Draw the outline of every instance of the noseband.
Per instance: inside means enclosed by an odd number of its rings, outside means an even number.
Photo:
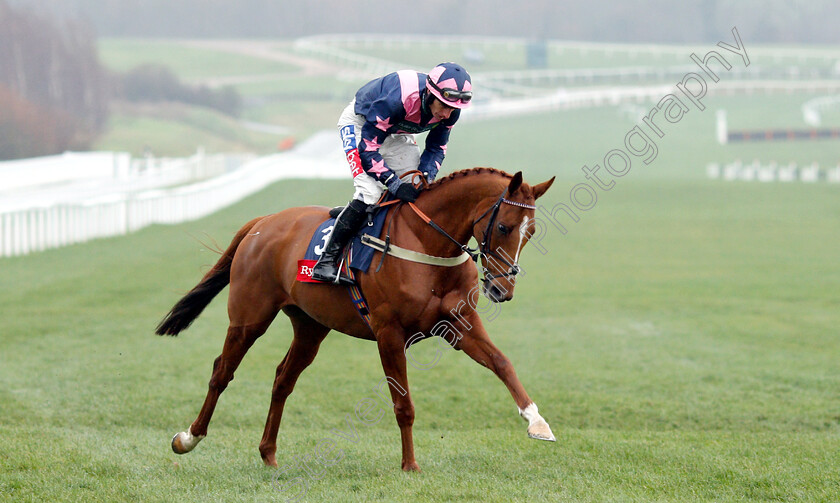
[[[516,263],[512,263],[505,257],[496,252],[491,246],[492,231],[502,204],[507,204],[528,209],[536,209],[536,206],[506,199],[507,190],[505,190],[496,202],[478,218],[473,223],[473,227],[486,217],[489,213],[490,217],[484,232],[482,241],[480,244],[479,253],[485,257],[492,257],[508,267],[508,272],[499,274],[490,275],[486,274],[487,269],[485,268],[485,276],[482,280],[482,282],[492,281],[498,278],[515,278],[521,271],[520,267]]]

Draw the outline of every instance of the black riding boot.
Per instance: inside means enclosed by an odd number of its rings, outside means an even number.
[[[312,279],[323,282],[338,282],[338,267],[337,263],[342,250],[366,220],[366,214],[367,205],[362,201],[353,199],[337,218],[328,243],[313,270]]]

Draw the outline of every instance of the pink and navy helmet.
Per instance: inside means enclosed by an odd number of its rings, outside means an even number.
[[[431,94],[443,103],[451,107],[462,109],[469,107],[472,97],[472,89],[470,76],[464,68],[457,64],[448,62],[439,64],[429,72],[427,80],[427,88]]]

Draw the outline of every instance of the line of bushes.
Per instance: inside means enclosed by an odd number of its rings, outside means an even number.
[[[238,117],[241,111],[242,101],[238,92],[233,88],[228,86],[218,89],[212,89],[206,86],[190,86],[182,83],[172,70],[167,66],[156,64],[145,64],[134,68],[125,74],[114,76],[112,88],[115,98],[131,102],[164,102],[168,101],[177,102],[214,109],[231,116]]]

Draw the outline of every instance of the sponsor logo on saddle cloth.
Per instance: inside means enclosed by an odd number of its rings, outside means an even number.
[[[350,267],[361,272],[366,271],[370,265],[374,250],[362,244],[360,236],[364,234],[368,234],[378,237],[384,225],[387,211],[378,211],[374,216],[372,225],[364,225],[357,235],[346,248],[342,259],[350,261]],[[313,269],[328,243],[335,221],[333,217],[324,222],[315,230],[307,248],[303,259],[298,260],[298,273],[296,279],[301,282],[319,283],[311,278]]]

